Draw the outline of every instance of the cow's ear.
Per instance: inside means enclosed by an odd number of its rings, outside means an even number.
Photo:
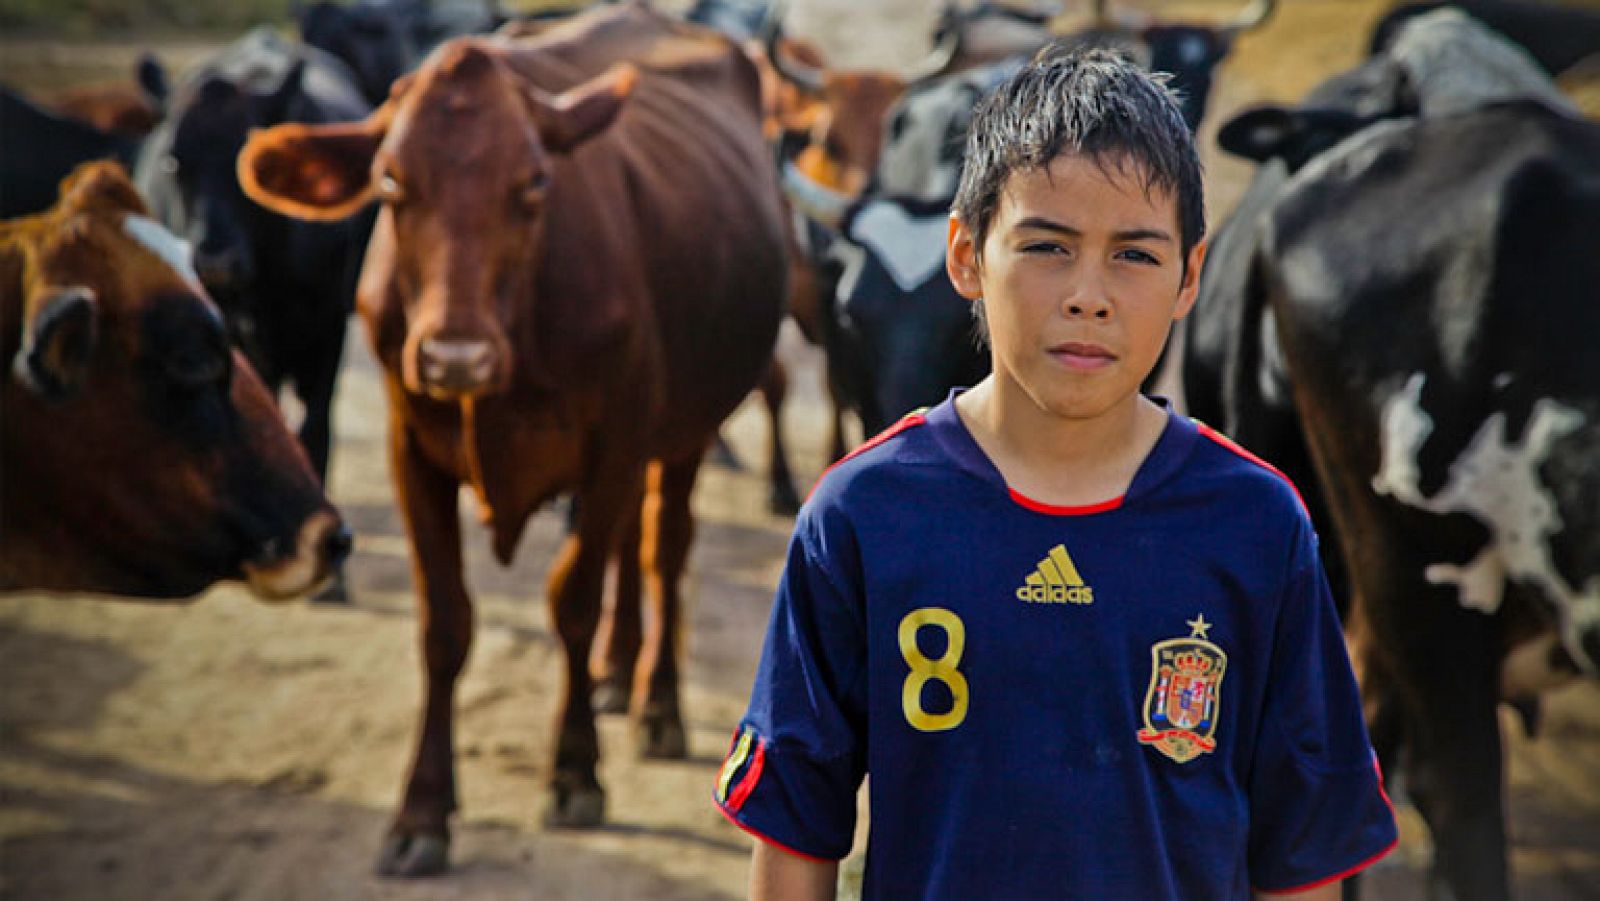
[[[532,87],[527,89],[529,105],[545,147],[554,153],[567,153],[604,130],[613,122],[636,85],[639,74],[633,64],[621,63],[585,82],[554,96]]]
[[[1222,126],[1217,135],[1217,144],[1230,153],[1261,163],[1280,155],[1286,146],[1299,132],[1300,124],[1294,111],[1274,106],[1267,106],[1249,110],[1234,117]]]
[[[22,346],[13,362],[13,374],[22,384],[47,401],[57,402],[68,398],[80,388],[85,380],[96,341],[98,316],[93,291],[87,287],[79,285],[53,289],[29,305],[31,314],[24,326]]]
[[[327,221],[343,219],[357,212],[372,199],[374,192],[371,174],[372,160],[387,130],[390,109],[387,104],[362,122],[315,124],[290,123],[252,132],[236,163],[239,181],[246,194],[262,206],[284,215],[310,220]]]
[[[169,95],[169,85],[165,69],[154,53],[146,52],[139,58],[136,69],[137,80],[146,99],[154,109],[164,112]]]

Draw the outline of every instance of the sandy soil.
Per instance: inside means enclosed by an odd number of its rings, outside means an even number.
[[[360,536],[350,568],[355,603],[349,608],[261,605],[226,587],[184,607],[28,596],[0,598],[0,899],[646,899],[733,898],[743,894],[749,840],[715,813],[708,798],[717,765],[744,702],[790,522],[766,515],[760,472],[707,468],[695,500],[700,524],[689,583],[687,698],[691,757],[672,763],[638,761],[620,719],[602,723],[602,778],[610,791],[610,824],[593,832],[551,832],[537,825],[559,655],[542,603],[543,575],[561,528],[557,514],[544,513],[529,530],[511,569],[496,567],[481,533],[468,530],[468,563],[478,605],[478,638],[459,692],[458,743],[462,804],[448,877],[408,884],[377,880],[369,868],[409,761],[421,684],[406,545],[394,508],[383,451],[383,402],[363,333],[354,329],[338,401],[331,492]],[[1531,743],[1510,727],[1509,793],[1519,898],[1600,899],[1600,687],[1585,684],[1554,697],[1543,737]],[[1377,5],[1367,0],[1293,0],[1270,28],[1244,39],[1222,74],[1205,143],[1221,113],[1259,99],[1290,99],[1355,57]],[[796,372],[787,422],[796,472],[805,481],[820,472],[825,434],[818,354],[787,333],[781,348]],[[131,41],[84,47],[0,42],[0,78],[11,79],[43,58],[111,69],[133,58]],[[1416,898],[1428,852],[1416,815],[1404,807],[1405,845],[1374,871],[1374,896]],[[854,37],[872,28],[909,60],[921,52],[890,26],[915,20],[925,7],[898,0],[850,21]],[[1208,151],[1213,222],[1233,204],[1250,170]],[[746,404],[728,428],[735,450],[753,465],[762,458],[767,431],[754,404]],[[812,0],[808,28],[842,35],[841,0]],[[1189,3],[1182,9],[1217,15],[1227,3]]]

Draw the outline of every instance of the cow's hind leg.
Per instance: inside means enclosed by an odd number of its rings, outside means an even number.
[[[782,427],[782,408],[787,392],[788,382],[786,369],[775,355],[759,387],[768,413],[771,445],[769,460],[769,508],[774,514],[791,516],[799,512],[800,500],[793,483],[786,453]]]
[[[641,522],[639,505],[633,505],[615,555],[617,566],[616,592],[609,616],[602,621],[596,641],[603,653],[596,670],[593,702],[596,713],[607,714],[625,713],[628,708],[633,677],[641,645]]]
[[[635,731],[642,756],[655,758],[682,758],[688,750],[681,712],[678,671],[681,648],[681,583],[694,530],[690,500],[699,466],[699,456],[663,464],[654,473],[643,513],[643,554],[653,615],[648,624],[634,688]]]
[[[382,876],[415,877],[440,873],[448,867],[448,817],[457,807],[453,754],[453,704],[455,683],[469,652],[473,631],[473,613],[463,580],[457,500],[458,483],[454,476],[434,469],[418,456],[403,425],[391,422],[391,458],[399,500],[411,538],[414,577],[420,602],[419,619],[424,666],[426,699],[415,756],[402,803],[380,853],[376,868]]]
[[[1408,793],[1431,830],[1435,851],[1430,897],[1467,901],[1502,901],[1510,897],[1505,841],[1502,774],[1503,758],[1498,715],[1498,657],[1492,617],[1458,608],[1435,622],[1436,628],[1408,630],[1403,653],[1394,658],[1397,683],[1409,686],[1402,753]],[[1380,722],[1375,739],[1389,744]]]
[[[544,822],[548,827],[583,828],[600,825],[604,818],[604,794],[596,774],[599,751],[593,710],[589,660],[600,616],[605,570],[626,518],[638,507],[642,480],[642,464],[602,469],[590,480],[581,497],[576,534],[569,535],[551,570],[548,587],[551,618],[565,651],[566,678],[556,720],[557,738]]]

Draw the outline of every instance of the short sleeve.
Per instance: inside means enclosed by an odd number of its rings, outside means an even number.
[[[1367,731],[1340,624],[1309,526],[1304,527],[1279,611],[1263,719],[1252,763],[1249,788],[1251,812],[1249,850],[1251,881],[1256,889],[1267,892],[1300,892],[1353,874],[1385,855],[1397,842],[1397,827]]]
[[[837,860],[848,855],[855,828],[856,796],[865,768],[865,624],[855,577],[855,543],[847,527],[820,528],[821,515],[808,508],[798,523],[775,600],[748,711],[742,721],[715,787],[716,804],[733,823],[776,846],[812,859]]]

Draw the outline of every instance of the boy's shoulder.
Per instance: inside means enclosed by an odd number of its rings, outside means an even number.
[[[826,507],[847,503],[865,491],[894,480],[900,475],[904,464],[926,459],[932,450],[928,427],[930,410],[923,408],[909,413],[838,460],[823,473],[806,503],[806,507]]]
[[[1236,505],[1254,517],[1260,517],[1277,524],[1309,524],[1308,510],[1297,487],[1287,475],[1275,466],[1221,432],[1199,420],[1192,420],[1197,433],[1196,449],[1187,474],[1190,485],[1215,497],[1217,503]]]

